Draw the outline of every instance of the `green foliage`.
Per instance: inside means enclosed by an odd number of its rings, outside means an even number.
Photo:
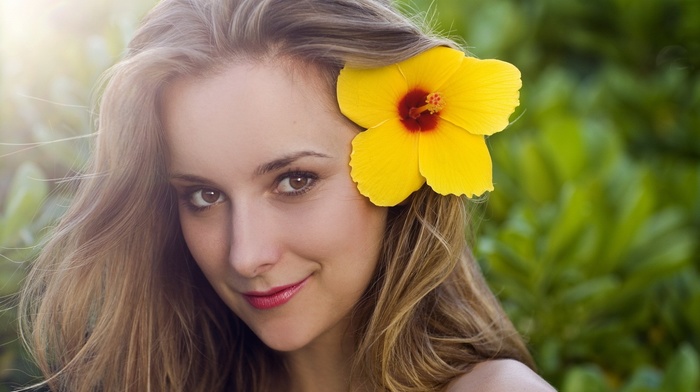
[[[505,1],[469,0],[418,0],[410,2],[455,36],[462,37],[475,56],[508,60],[521,68],[524,84],[517,119],[506,132],[488,138],[494,161],[496,189],[485,204],[476,249],[486,276],[518,328],[527,336],[541,374],[563,392],[614,391],[700,391],[700,151],[700,2],[685,0],[545,0]],[[154,1],[66,0],[39,7],[40,0],[0,1],[0,92],[0,251],[0,392],[12,385],[28,385],[36,372],[25,358],[17,334],[14,296],[40,237],[67,205],[71,189],[52,180],[73,176],[84,163],[93,121],[90,110],[93,88],[103,70],[118,59],[138,19]],[[32,45],[26,44],[27,25],[31,24]]]
[[[36,0],[11,1],[0,0],[0,142],[0,392],[10,391],[16,387],[29,385],[36,380],[38,373],[27,357],[18,336],[16,304],[16,294],[26,271],[26,261],[31,259],[46,230],[61,214],[68,203],[72,189],[70,180],[85,162],[90,134],[94,132],[92,114],[90,110],[94,87],[103,71],[118,59],[138,20],[156,1],[125,0],[118,2],[106,0],[74,0],[55,2]],[[68,181],[59,186],[63,178]]]
[[[685,1],[590,1],[564,0],[505,2],[442,0],[433,2],[439,26],[449,26],[479,58],[502,58],[516,64],[524,74],[519,117],[505,133],[488,138],[494,159],[496,191],[489,196],[476,249],[488,278],[516,325],[527,336],[541,374],[563,391],[700,391],[698,352],[700,348],[700,256],[700,118],[696,113],[700,103],[700,3]]]
[[[23,249],[13,249],[14,246],[18,246],[22,243],[33,243],[36,228],[32,229],[32,224],[42,202],[47,195],[47,185],[42,181],[44,176],[40,168],[30,162],[26,162],[19,167],[11,183],[0,217],[0,249],[5,251],[0,256],[0,298],[6,298],[17,291],[22,273],[19,262],[12,258],[22,253]],[[2,306],[0,316],[0,341],[4,343],[0,347],[0,369],[12,369],[11,364],[19,362],[21,350],[19,343],[16,325],[16,315],[13,309],[6,309]],[[13,376],[6,371],[0,371],[0,379]]]

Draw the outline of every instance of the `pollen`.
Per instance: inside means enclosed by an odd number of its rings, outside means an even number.
[[[441,95],[442,94],[435,92],[437,93],[430,93],[426,98],[427,110],[432,114],[438,112],[444,108],[445,104],[444,100]]]
[[[442,96],[439,92],[434,92],[427,95],[425,99],[425,104],[419,107],[414,107],[410,108],[409,112],[409,116],[414,119],[420,118],[421,114],[427,111],[431,114],[435,114],[444,108],[445,102]]]

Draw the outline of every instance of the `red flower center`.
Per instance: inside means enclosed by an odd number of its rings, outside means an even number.
[[[429,93],[423,90],[415,89],[408,92],[400,101],[398,107],[400,118],[406,129],[412,132],[430,131],[436,128],[439,120],[437,114],[444,106],[444,102],[440,93]]]

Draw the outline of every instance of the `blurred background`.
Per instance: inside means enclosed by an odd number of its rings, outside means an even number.
[[[542,375],[561,391],[700,391],[700,0],[417,0],[403,2],[410,13],[421,12],[442,32],[457,38],[478,58],[499,58],[516,64],[524,74],[521,104],[508,131],[488,138],[494,160],[496,189],[482,205],[474,246],[489,283],[528,342]],[[36,381],[37,374],[17,338],[15,295],[40,239],[70,201],[70,186],[61,186],[62,179],[72,177],[85,163],[94,129],[94,87],[102,72],[121,57],[130,35],[155,0],[0,0],[0,392]]]

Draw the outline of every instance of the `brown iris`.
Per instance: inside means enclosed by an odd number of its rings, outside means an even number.
[[[303,188],[308,184],[309,178],[300,176],[295,176],[297,177],[291,177],[289,180],[289,186],[295,190],[298,190]]]
[[[218,191],[210,189],[205,189],[201,191],[201,197],[203,201],[207,203],[212,204],[218,201],[221,195],[222,194]]]

